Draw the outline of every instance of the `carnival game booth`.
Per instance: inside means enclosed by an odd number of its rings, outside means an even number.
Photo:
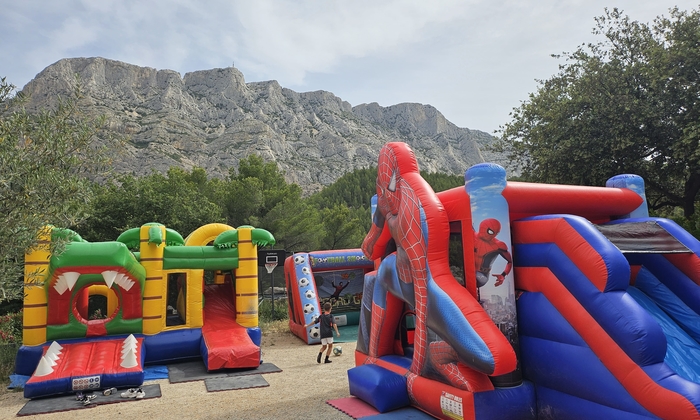
[[[366,274],[355,366],[348,372],[350,392],[383,412],[410,405],[443,419],[609,419],[700,419],[700,258],[700,243],[672,221],[648,217],[643,180],[634,174],[612,177],[604,188],[507,182],[503,168],[492,164],[478,164],[465,172],[465,186],[435,194],[420,176],[412,150],[404,143],[389,143],[380,151],[373,225],[362,246],[364,252],[379,268]],[[407,312],[414,318],[413,338],[405,336]]]
[[[274,244],[274,237],[266,230],[243,226],[236,228],[221,224],[204,225],[184,239],[180,234],[156,222],[126,231],[114,242],[89,243],[73,231],[48,227],[41,233],[39,247],[25,255],[25,292],[23,326],[23,344],[16,358],[16,374],[30,376],[24,388],[25,397],[32,398],[81,390],[136,386],[143,383],[143,365],[202,358],[208,371],[229,368],[254,368],[260,365],[260,332],[257,315],[257,247]],[[55,255],[50,254],[51,242],[65,240],[65,250]]]
[[[350,249],[348,250],[318,251],[307,253],[297,253],[285,259],[285,279],[288,295],[289,325],[292,332],[308,344],[320,343],[320,333],[318,325],[305,329],[304,325],[309,324],[319,316],[325,303],[330,301],[335,321],[339,327],[354,325],[358,326],[365,274],[374,269],[374,263],[366,258],[361,249]]]

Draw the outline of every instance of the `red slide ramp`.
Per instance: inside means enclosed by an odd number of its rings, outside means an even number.
[[[257,368],[260,364],[260,348],[251,339],[245,327],[237,324],[233,292],[230,282],[219,285],[206,285],[204,292],[205,303],[204,312],[204,324],[202,328],[202,354],[205,365],[208,371],[230,368]]]

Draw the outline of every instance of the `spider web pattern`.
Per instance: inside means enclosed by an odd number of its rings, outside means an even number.
[[[365,255],[372,255],[375,244],[385,228],[389,227],[390,232],[394,232],[390,226],[395,226],[396,200],[393,196],[396,194],[396,190],[392,191],[388,189],[390,182],[400,177],[396,158],[392,148],[384,148],[380,152],[376,185],[377,197],[377,206],[370,231],[363,242],[362,248]],[[378,295],[372,302],[372,310],[369,347],[368,352],[370,357],[378,357],[379,344],[386,313],[386,309],[377,302]]]
[[[383,323],[382,321],[385,319],[385,308],[380,307],[376,302],[372,302],[372,318],[369,349],[368,352],[370,357],[378,357],[379,339]]]
[[[395,201],[391,196],[395,194],[387,189],[391,181],[392,177],[400,177],[396,157],[391,148],[383,148],[380,153],[378,163],[378,173],[376,183],[377,205],[370,230],[364,240],[362,245],[362,249],[365,254],[369,256],[373,254],[373,250],[375,245],[387,223],[387,219],[397,212]]]
[[[401,200],[399,204],[398,221],[399,230],[398,235],[392,235],[405,253],[406,261],[397,258],[399,278],[408,283],[413,283],[415,298],[415,318],[416,322],[415,329],[413,362],[411,366],[411,373],[420,374],[425,363],[427,340],[427,327],[426,323],[427,311],[427,245],[426,241],[427,235],[422,229],[420,209],[421,205],[414,191],[405,181],[401,180],[400,185]]]
[[[373,254],[373,250],[374,246],[381,235],[385,224],[385,219],[382,214],[382,216],[378,217],[375,215],[373,222],[368,233],[363,241],[362,248],[363,253],[367,256],[371,256]],[[378,215],[380,211],[378,207],[376,211]],[[378,220],[381,225],[375,224]]]
[[[377,203],[378,208],[384,215],[397,214],[399,197],[396,190],[390,191],[389,189],[392,178],[397,182],[397,188],[398,190],[398,181],[402,179],[398,166],[397,159],[392,148],[384,148],[380,154],[378,162],[377,189],[378,198]]]
[[[473,391],[468,380],[464,376],[461,372],[457,364],[458,360],[458,355],[450,345],[443,341],[436,341],[430,343],[429,347],[430,357],[434,368],[445,377],[449,384],[459,389]]]
[[[409,398],[414,405],[420,405],[415,397],[415,395],[413,391],[413,385],[415,380],[419,375],[416,374],[410,371],[406,374],[407,380],[407,387]]]
[[[370,233],[363,243],[363,251],[372,250],[383,229],[388,227],[397,247],[397,271],[400,281],[413,284],[415,297],[415,328],[413,361],[407,377],[408,390],[410,398],[415,401],[412,386],[416,376],[420,374],[426,361],[427,343],[427,233],[423,229],[421,217],[421,204],[414,190],[400,174],[393,148],[385,147],[380,153],[378,164],[377,189],[377,212],[381,213],[374,220],[381,221],[384,216],[384,226],[373,225]],[[384,309],[373,303],[372,324],[370,342],[370,356],[373,356],[372,349],[376,352],[382,327]],[[390,186],[395,186],[391,191]],[[382,311],[381,316],[378,310]]]

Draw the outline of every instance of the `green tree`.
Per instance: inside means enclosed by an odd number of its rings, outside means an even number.
[[[539,89],[511,113],[511,121],[501,128],[496,150],[507,153],[512,163],[512,168],[521,170],[524,179],[538,182],[601,185],[611,176],[622,173],[636,173],[645,179],[650,207],[656,209],[672,206],[682,206],[686,218],[692,215],[700,186],[700,101],[700,30],[700,15],[698,11],[686,12],[673,8],[669,17],[657,17],[651,25],[632,20],[617,9],[606,10],[603,16],[596,18],[594,34],[604,37],[601,42],[579,46],[574,52],[554,57],[566,59],[558,74],[540,83]]]
[[[249,225],[258,226],[264,211],[263,207],[265,202],[264,191],[264,181],[255,177],[247,177],[245,178],[236,178],[224,183],[222,187],[222,196],[218,198],[225,211],[227,223],[232,226]]]
[[[274,207],[261,221],[261,226],[273,234],[276,240],[276,248],[285,250],[289,252],[320,250],[320,239],[325,235],[318,210],[299,197],[288,197]]]
[[[295,184],[288,184],[284,177],[284,173],[279,170],[276,162],[265,162],[260,156],[252,155],[240,161],[238,171],[232,168],[230,171],[230,180],[234,181],[243,182],[248,179],[256,179],[262,182],[262,202],[258,209],[258,214],[250,214],[260,219],[280,203],[292,197],[296,197],[301,195],[301,187]]]
[[[369,213],[359,209],[352,209],[342,204],[337,204],[331,208],[322,209],[320,213],[321,221],[323,225],[325,233],[320,240],[321,249],[327,250],[334,249],[347,249],[360,247],[367,231],[361,218],[365,218],[369,219]]]
[[[263,228],[273,233],[277,241],[277,247],[288,251],[311,250],[318,249],[319,242],[323,235],[323,231],[318,210],[310,205],[302,197],[301,186],[294,184],[288,184],[275,162],[265,162],[260,156],[252,155],[239,162],[238,170],[230,169],[229,180],[222,190],[223,194],[220,199],[225,209],[226,218],[233,227],[245,224]]]
[[[435,173],[432,172],[420,174],[430,186],[434,192],[439,192],[451,189],[457,187],[464,187],[465,184],[464,175],[453,175],[441,173]]]
[[[376,192],[376,183],[377,171],[376,167],[357,169],[342,176],[333,183],[308,198],[311,205],[321,210],[323,221],[326,231],[321,241],[323,249],[343,249],[359,247],[365,234],[369,231],[371,224],[370,210],[372,197]],[[345,220],[338,216],[338,212],[348,215]],[[358,231],[362,234],[359,243],[355,237]]]
[[[100,187],[90,217],[80,228],[81,235],[86,239],[92,241],[104,241],[115,240],[123,231],[151,222],[158,222],[176,231],[185,236],[206,223],[225,222],[222,207],[217,203],[211,201],[209,196],[215,196],[220,186],[218,180],[208,180],[205,169],[195,168],[190,172],[173,166],[166,175],[155,173],[139,178],[129,175],[120,176],[118,182]]]
[[[76,225],[85,218],[93,192],[89,177],[98,174],[107,164],[105,148],[98,146],[98,137],[108,144],[113,140],[102,131],[106,119],[87,116],[81,111],[80,89],[76,88],[74,97],[59,99],[55,107],[31,114],[24,108],[25,98],[20,94],[14,95],[15,87],[2,78],[0,82],[0,212],[3,216],[3,221],[0,225],[0,234],[4,239],[0,243],[0,301],[20,298],[23,294],[23,254],[37,244],[37,234],[43,226],[50,224],[60,227],[68,227]]]
[[[371,198],[376,192],[377,167],[371,168],[363,168],[354,170],[343,175],[330,185],[310,197],[311,201],[320,208],[331,208],[336,205],[343,204],[351,208],[370,208]]]

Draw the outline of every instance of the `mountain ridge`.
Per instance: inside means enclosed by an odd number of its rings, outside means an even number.
[[[390,141],[404,141],[414,149],[421,171],[461,174],[468,168],[487,159],[498,162],[499,156],[483,152],[481,148],[494,140],[485,132],[458,127],[449,121],[433,106],[414,103],[404,103],[383,107],[375,103],[352,105],[328,91],[297,92],[283,87],[276,81],[246,82],[242,73],[234,67],[194,71],[182,75],[175,71],[143,67],[99,57],[62,59],[44,69],[22,89],[29,98],[26,108],[35,109],[53,105],[59,96],[70,96],[78,79],[89,111],[105,115],[109,122],[109,130],[127,137],[124,153],[113,156],[116,172],[144,175],[152,171],[165,172],[173,165],[187,169],[204,167],[210,176],[225,177],[242,159],[256,153],[266,161],[275,161],[287,180],[300,185],[305,194],[313,193],[354,169],[375,166],[382,145]]]

